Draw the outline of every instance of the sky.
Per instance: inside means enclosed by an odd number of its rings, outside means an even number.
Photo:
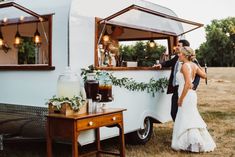
[[[146,0],[168,8],[172,10],[176,13],[178,17],[192,21],[204,24],[204,26],[211,24],[212,19],[218,19],[218,20],[226,18],[230,16],[231,17],[235,17],[235,0]],[[197,49],[206,40],[205,38],[205,34],[204,27],[200,28],[186,34],[185,37],[188,41],[189,40],[193,49]]]

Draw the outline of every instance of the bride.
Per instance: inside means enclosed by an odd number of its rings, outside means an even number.
[[[179,93],[178,106],[179,106],[173,129],[173,134],[171,147],[175,150],[183,150],[193,152],[206,152],[213,151],[216,146],[212,138],[207,129],[207,125],[201,117],[197,108],[197,95],[195,90],[192,90],[192,85],[193,79],[197,73],[201,78],[206,78],[206,74],[204,71],[191,61],[193,59],[195,52],[189,47],[180,47],[179,59],[183,64],[181,70],[176,74],[176,78],[179,83],[179,87],[178,91]]]

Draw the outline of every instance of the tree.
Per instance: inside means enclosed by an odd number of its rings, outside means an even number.
[[[206,32],[206,42],[202,43],[198,50],[196,50],[198,60],[202,64],[206,62],[209,66],[227,66],[227,67],[231,66],[235,66],[235,17],[228,17],[228,18],[220,20],[212,20],[211,24],[206,26],[205,30]]]
[[[18,50],[18,64],[35,64],[35,52],[36,48],[34,43],[32,37],[22,37],[22,42],[19,47]]]
[[[162,46],[164,45],[159,45],[154,47],[150,47],[148,42],[140,41],[139,41],[134,44],[130,45],[120,45],[119,50],[123,61],[136,61],[138,62],[138,66],[146,67],[150,67],[154,65],[156,62],[156,60],[159,60],[160,56],[166,51],[166,47]]]

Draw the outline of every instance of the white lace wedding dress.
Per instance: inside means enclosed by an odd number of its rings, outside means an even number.
[[[214,141],[213,140],[206,127],[208,126],[206,124],[200,115],[198,110],[197,107],[197,96],[196,91],[192,90],[189,90],[183,101],[183,102],[182,106],[178,108],[178,110],[174,125],[173,132],[172,143],[171,147],[175,150],[182,150],[194,152],[206,152],[213,151],[216,146]],[[180,96],[183,90],[184,84],[185,83],[183,75],[180,71],[176,73],[176,78],[179,84],[179,88],[178,90],[179,96]],[[188,62],[187,64],[191,74],[191,68]]]

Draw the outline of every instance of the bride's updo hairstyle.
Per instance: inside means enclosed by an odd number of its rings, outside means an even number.
[[[185,56],[189,61],[193,61],[195,58],[195,53],[193,49],[187,46],[183,46],[182,48],[181,46],[180,52],[185,55]]]

